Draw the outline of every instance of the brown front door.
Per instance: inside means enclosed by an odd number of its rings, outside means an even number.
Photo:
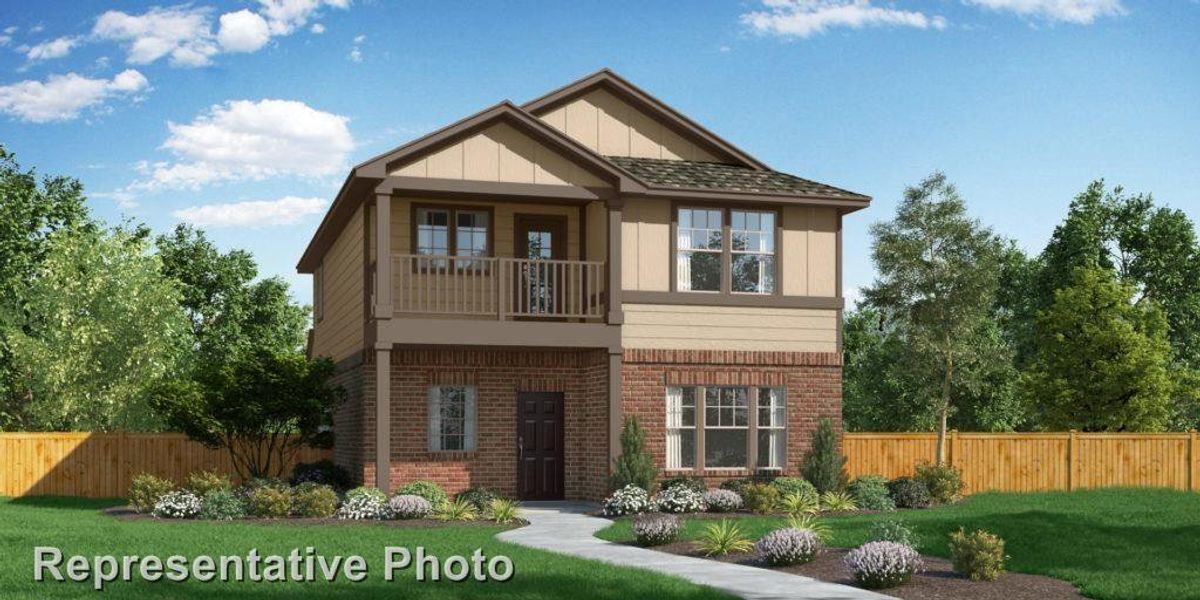
[[[561,392],[517,392],[518,418],[518,492],[521,500],[559,500],[564,498],[564,420],[563,415],[564,397]]]
[[[513,305],[516,313],[528,316],[561,314],[566,271],[561,265],[539,261],[566,260],[566,243],[567,221],[565,216],[549,215],[517,214],[514,219],[514,258],[531,260],[514,271],[514,294]]]

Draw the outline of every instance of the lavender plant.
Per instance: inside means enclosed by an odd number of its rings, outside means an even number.
[[[423,497],[413,494],[401,494],[391,498],[389,502],[389,508],[393,517],[397,519],[416,519],[428,517],[433,512],[433,508],[430,502]]]
[[[804,529],[784,528],[770,532],[758,541],[755,546],[756,550],[773,566],[785,566],[806,563],[815,558],[821,548],[821,542],[819,536],[811,530]]]
[[[632,528],[637,543],[642,546],[653,546],[671,543],[677,539],[681,524],[681,520],[678,516],[671,514],[652,513],[638,515],[634,518]]]
[[[705,492],[703,498],[703,502],[708,512],[730,512],[738,510],[742,508],[743,504],[742,498],[737,492],[727,489],[715,489]]]
[[[912,547],[895,542],[885,541],[875,541],[866,543],[848,553],[844,559],[844,563],[852,572],[857,582],[864,587],[871,589],[878,589],[894,587],[908,582],[913,574],[922,571],[924,567],[921,557]]]

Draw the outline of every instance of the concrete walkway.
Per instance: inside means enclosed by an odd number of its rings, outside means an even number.
[[[824,582],[807,577],[758,568],[666,553],[598,539],[592,534],[609,525],[612,521],[584,514],[596,509],[592,505],[568,502],[530,502],[522,505],[521,516],[531,522],[528,526],[503,532],[496,537],[502,541],[608,563],[645,569],[682,578],[751,600],[815,600],[886,599],[891,597],[852,587]]]

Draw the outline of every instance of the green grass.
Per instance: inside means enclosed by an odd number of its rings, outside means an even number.
[[[107,584],[104,595],[119,598],[291,598],[303,593],[334,598],[388,597],[419,598],[594,598],[618,600],[628,598],[728,598],[718,592],[676,579],[634,569],[620,568],[501,543],[492,537],[503,528],[496,526],[457,526],[429,529],[408,529],[366,524],[352,526],[206,522],[124,521],[99,512],[121,501],[42,497],[19,499],[0,499],[0,598],[97,598],[90,583],[33,582],[33,547],[58,546],[65,555],[159,555],[243,555],[254,547],[261,553],[287,554],[294,547],[314,546],[323,556],[359,554],[368,560],[371,575],[360,584],[345,581],[298,583],[149,582],[138,580]],[[516,573],[508,582],[416,582],[410,568],[393,582],[384,582],[382,569],[384,546],[408,546],[413,552],[418,544],[442,558],[451,554],[469,555],[478,547],[487,555],[505,554],[512,559]]]
[[[1151,600],[1200,599],[1200,494],[1163,490],[1118,488],[1088,491],[1049,493],[988,493],[975,495],[959,504],[935,509],[890,513],[910,524],[922,536],[924,553],[948,557],[947,535],[961,526],[986,529],[1005,538],[1011,571],[1046,575],[1072,582],[1088,597],[1105,600]],[[832,529],[831,546],[854,547],[866,540],[871,522],[890,515],[824,516]],[[739,518],[744,532],[755,538],[784,525],[784,518],[750,516]],[[628,520],[622,520],[596,534],[603,539],[624,541],[632,538]],[[699,536],[707,522],[693,519],[686,523],[680,537],[691,540]]]

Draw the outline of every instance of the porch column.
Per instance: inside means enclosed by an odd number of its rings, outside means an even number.
[[[373,316],[377,319],[390,319],[393,315],[392,292],[392,260],[390,248],[390,216],[391,196],[390,191],[384,192],[377,190],[375,204],[375,235],[376,239],[375,260],[375,299],[373,307]]]
[[[377,344],[374,351],[375,355],[375,379],[376,407],[375,420],[376,424],[375,487],[390,495],[390,423],[391,419],[390,402],[390,357],[391,353],[390,344]]]
[[[608,222],[607,257],[607,289],[608,305],[607,324],[612,325],[619,325],[623,323],[623,312],[621,302],[621,294],[622,276],[621,272],[622,240],[622,215],[623,201],[618,198],[607,201]]]
[[[608,356],[608,384],[609,406],[609,443],[610,465],[614,464],[621,452],[620,439],[623,422],[622,393],[622,356],[620,348],[615,351],[610,349]]]

